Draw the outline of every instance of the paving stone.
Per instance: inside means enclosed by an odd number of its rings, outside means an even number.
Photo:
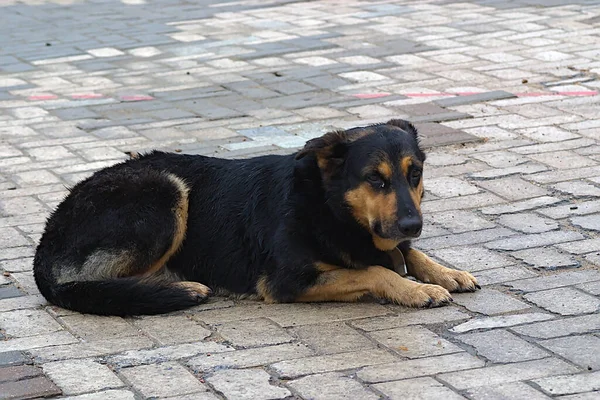
[[[371,349],[376,347],[374,343],[358,332],[344,323],[332,323],[328,324],[308,325],[293,329],[293,333],[301,341],[320,354],[324,354],[339,353],[351,351]],[[372,319],[367,320],[372,322]],[[326,331],[326,336],[323,335]]]
[[[306,346],[298,343],[292,343],[265,347],[239,350],[215,354],[200,355],[189,360],[187,364],[195,370],[200,371],[204,371],[216,368],[242,368],[253,367],[285,360],[293,365],[293,360],[311,356],[315,353]]]
[[[419,326],[412,326],[408,327],[395,328],[369,332],[368,335],[378,342],[401,355],[410,359],[452,353],[460,352],[461,349],[427,329]]]
[[[340,373],[325,373],[327,374],[312,375],[290,381],[288,385],[305,398],[308,398],[317,400],[322,399],[341,400],[349,398],[357,398],[369,400],[374,399],[379,399],[380,397],[364,388],[360,383]]]
[[[122,369],[119,373],[140,392],[144,397],[164,397],[203,392],[207,391],[206,386],[202,383],[184,367],[173,362],[159,364],[147,365]]]
[[[591,159],[569,151],[559,151],[557,152],[551,152],[536,154],[530,154],[528,157],[537,161],[558,169],[566,169],[586,167],[595,165],[596,163]]]
[[[142,319],[135,321],[135,325],[143,330],[153,338],[164,345],[197,341],[203,340],[213,333],[209,330],[204,328],[199,324],[188,317],[184,315],[178,315],[174,316],[146,317]],[[175,325],[178,331],[174,335],[173,328]]]
[[[482,214],[499,214],[514,213],[518,212],[537,208],[553,204],[560,202],[560,199],[548,196],[542,196],[505,205],[492,206],[481,209]]]
[[[151,340],[143,336],[126,337],[101,340],[96,340],[89,342],[80,342],[76,340],[60,342],[55,345],[46,347],[42,346],[37,346],[37,348],[33,348],[28,352],[39,362],[43,362],[92,357],[117,353],[128,350],[146,348],[152,347],[154,344]]]
[[[430,400],[442,398],[452,400],[464,399],[464,397],[454,392],[450,389],[432,378],[427,377],[375,384],[373,387],[379,391],[385,394],[388,398],[396,400],[405,399],[417,399],[417,398]],[[414,395],[407,396],[410,392]]]
[[[28,379],[24,381],[10,382],[0,383],[0,399],[24,399],[55,396],[62,394],[61,393],[60,389],[51,381],[45,377],[35,377],[37,378]]]
[[[596,314],[587,315],[568,318],[553,321],[541,322],[514,328],[512,330],[519,334],[537,338],[546,339],[577,334],[582,334],[592,332],[600,328],[600,315]]]
[[[365,367],[358,371],[356,375],[360,379],[368,383],[376,383],[437,374],[445,372],[465,370],[475,368],[483,367],[485,363],[476,357],[465,352],[410,360],[405,360],[387,364],[374,365]]]
[[[495,227],[495,224],[482,218],[477,216],[475,213],[467,211],[457,210],[459,211],[451,211],[427,215],[426,217],[435,223],[441,225],[454,233],[461,233],[474,230],[487,229]]]
[[[589,282],[600,281],[600,271],[592,270],[584,270],[580,271],[572,271],[551,275],[542,276],[537,278],[527,279],[518,281],[510,282],[509,285],[516,289],[518,289],[526,292],[530,292],[568,286]]]
[[[491,331],[465,334],[455,337],[460,341],[474,347],[478,355],[483,357],[495,363],[508,363],[538,359],[548,357],[550,354],[527,342],[521,339],[515,335],[505,330],[493,330]]]
[[[555,269],[569,267],[575,267],[579,266],[579,262],[569,255],[550,248],[534,248],[517,251],[511,253],[512,256],[521,260],[535,268],[552,270]]]
[[[532,381],[547,393],[553,396],[560,395],[600,390],[600,372],[592,372],[573,375],[567,375],[557,376],[550,378],[537,379]]]
[[[577,232],[571,231],[554,231],[552,232],[546,232],[538,234],[534,234],[514,236],[486,243],[485,246],[491,249],[506,250],[518,250],[551,245],[559,243],[568,242],[584,239],[583,235]]]
[[[463,312],[454,307],[447,307],[409,311],[406,308],[398,306],[399,311],[397,315],[370,318],[351,322],[353,326],[368,332],[371,331],[389,329],[413,325],[432,324],[436,324],[449,321],[456,321],[469,319],[470,315]]]
[[[563,315],[574,315],[590,313],[597,311],[600,307],[600,301],[594,297],[569,287],[553,289],[526,294],[524,297],[528,300],[549,311]]]
[[[589,350],[598,348],[600,344],[600,337],[589,335],[582,335],[580,336],[572,336],[561,338],[539,341],[538,343],[544,347],[570,361],[586,370],[596,370],[600,369],[600,358],[596,352]]]
[[[456,234],[436,237],[420,240],[418,242],[418,248],[426,250],[433,250],[470,244],[476,244],[489,241],[498,238],[511,236],[515,234],[514,232],[504,228],[495,228],[491,229],[467,232],[460,234]]]
[[[592,215],[576,217],[571,218],[571,223],[582,228],[591,230],[600,231],[600,214],[592,214]]]
[[[522,382],[514,382],[512,383],[503,384],[492,386],[486,386],[469,389],[465,392],[472,400],[494,399],[544,400],[546,400],[550,398],[527,384]]]
[[[211,341],[199,342],[173,345],[164,347],[152,348],[147,344],[144,346],[135,346],[135,341],[133,346],[127,347],[146,347],[138,349],[129,349],[126,347],[112,352],[119,353],[109,357],[110,363],[122,368],[127,367],[148,364],[154,364],[188,358],[202,354],[207,356],[223,352],[234,351],[232,347]],[[123,340],[118,341],[121,345]]]
[[[504,327],[508,327],[551,319],[555,317],[549,314],[531,312],[533,313],[527,313],[512,315],[507,315],[490,317],[476,318],[451,328],[450,331],[456,333],[463,333],[478,330]]]
[[[495,290],[485,288],[481,290],[473,293],[466,293],[454,296],[454,301],[471,311],[483,314],[490,315],[499,314],[507,312],[522,310],[530,308],[530,306],[510,296]]]
[[[17,297],[23,296],[26,294],[14,286],[12,285],[3,285],[5,286],[0,286],[0,299],[12,298]],[[0,279],[0,283],[2,281],[1,277]],[[1,327],[1,322],[0,325]]]
[[[122,337],[133,336],[139,335],[139,331],[122,318],[116,317],[110,317],[82,314],[62,316],[61,321],[75,334],[87,341],[92,341],[102,339]]]
[[[540,187],[536,186],[517,177],[510,177],[508,178],[497,179],[478,182],[478,185],[500,196],[512,201],[515,200],[520,200],[534,197],[545,196],[549,194],[547,190]]]
[[[450,198],[434,201],[428,201],[423,203],[422,208],[424,213],[438,212],[452,210],[477,208],[493,204],[503,203],[506,201],[499,197],[489,193],[480,193],[472,195]]]
[[[511,259],[499,253],[487,249],[483,247],[468,246],[456,247],[434,250],[429,253],[454,267],[461,270],[465,270],[471,272],[485,270],[489,270],[508,266],[514,263]]]
[[[293,337],[289,335],[286,331],[276,325],[267,319],[250,319],[252,320],[237,321],[215,325],[218,332],[225,340],[236,346],[247,347],[252,347],[262,345],[269,345],[285,343],[293,340]]]
[[[17,381],[35,377],[43,374],[40,369],[32,366],[26,365],[19,365],[21,366],[16,366],[0,367],[0,383],[6,382]]]
[[[546,359],[528,361],[471,370],[447,373],[438,376],[441,380],[448,383],[458,390],[484,386],[489,386],[523,380],[528,380],[567,373],[573,373],[578,372],[577,368],[570,365],[565,362],[555,358],[544,358]]]
[[[24,337],[50,333],[64,329],[47,313],[41,310],[16,310],[5,312],[0,315],[0,327],[8,335],[12,337]]]
[[[509,228],[525,233],[541,233],[557,229],[559,225],[557,222],[548,218],[545,218],[533,213],[518,213],[516,214],[509,214],[501,215],[498,219],[499,223],[508,227]]]
[[[47,363],[42,366],[45,373],[61,388],[64,394],[71,395],[94,391],[121,387],[124,386],[123,382],[106,366],[91,360],[71,360],[67,361],[63,361]]]
[[[206,379],[214,388],[229,398],[254,400],[255,399],[260,400],[279,399],[292,395],[287,389],[275,386],[269,382],[270,378],[269,374],[263,370],[259,369],[249,369],[245,370],[219,370]]]
[[[478,103],[487,101],[513,98],[516,96],[511,93],[500,90],[496,91],[486,92],[470,95],[460,96],[444,98],[445,99],[436,100],[435,103],[443,107],[451,107],[468,104]]]
[[[552,187],[563,192],[571,194],[575,196],[584,197],[591,196],[596,197],[600,197],[600,189],[594,185],[579,181],[566,181],[568,182],[563,182],[553,185]]]
[[[591,282],[576,286],[577,288],[586,292],[597,296],[600,295],[600,281],[596,281],[598,282]]]
[[[108,390],[104,391],[76,396],[72,396],[66,397],[63,399],[76,400],[134,400],[135,396],[133,392],[126,390]]]
[[[21,351],[9,351],[0,353],[0,366],[4,367],[7,366],[14,366],[23,364],[28,363],[28,360]]]
[[[378,349],[376,350],[366,350],[318,356],[308,357],[292,360],[281,361],[271,365],[272,369],[283,378],[295,378],[304,375],[315,374],[357,368],[369,365],[388,363],[396,360],[396,358],[388,352],[383,350]]]
[[[511,281],[518,279],[532,278],[537,276],[535,273],[524,267],[518,266],[512,266],[482,271],[476,271],[473,275],[477,278],[479,285],[484,286],[491,285]]]

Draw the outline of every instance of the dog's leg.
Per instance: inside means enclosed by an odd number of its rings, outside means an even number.
[[[366,294],[370,293],[376,296],[390,300],[398,304],[414,307],[436,307],[447,303],[452,300],[449,292],[441,286],[417,283],[402,277],[392,270],[379,266],[371,266],[365,269],[353,269],[337,268],[330,266],[324,269],[321,263],[318,267],[322,272],[316,283],[296,299],[296,301],[305,302],[334,301],[354,301]]]
[[[439,285],[452,292],[458,292],[475,291],[479,286],[476,279],[469,272],[450,269],[439,264],[420,251],[413,249],[409,249],[405,254],[407,269],[409,275],[413,276],[423,282]]]

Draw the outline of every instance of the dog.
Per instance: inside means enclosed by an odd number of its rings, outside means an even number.
[[[391,120],[386,123],[331,132],[307,142],[304,148],[292,155],[273,155],[235,160],[154,151],[101,170],[76,185],[49,218],[34,257],[34,276],[39,290],[49,302],[61,307],[85,313],[122,316],[164,313],[184,309],[204,302],[213,288],[223,292],[261,299],[267,302],[352,302],[369,295],[409,307],[435,307],[451,302],[450,292],[474,291],[480,287],[470,273],[444,267],[411,246],[410,240],[419,236],[422,230],[423,166],[425,159],[415,127],[405,120]],[[424,283],[407,279],[395,271],[399,253],[409,274]]]

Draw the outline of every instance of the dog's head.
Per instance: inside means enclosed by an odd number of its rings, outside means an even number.
[[[304,148],[296,155],[296,159],[301,159],[308,155],[313,155],[321,174],[323,184],[330,206],[347,210],[352,217],[372,235],[375,246],[381,250],[391,250],[401,242],[419,236],[422,228],[422,217],[420,207],[423,191],[422,173],[425,155],[419,146],[417,132],[413,125],[403,120],[391,120],[387,123],[328,133],[321,137],[308,141]]]

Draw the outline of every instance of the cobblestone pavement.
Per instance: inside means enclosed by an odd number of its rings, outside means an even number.
[[[0,269],[0,399],[58,395],[78,399],[264,399],[287,398],[322,399],[514,399],[600,399],[600,138],[600,7],[597,1],[484,0],[459,3],[448,1],[225,1],[8,1],[0,2]],[[346,127],[400,116],[418,123],[428,149],[426,227],[417,246],[443,263],[473,272],[484,287],[479,293],[455,295],[455,305],[420,311],[380,303],[272,305],[218,298],[188,311],[164,316],[122,319],[81,315],[47,305],[36,290],[31,273],[32,256],[46,217],[66,193],[66,187],[131,153],[157,148],[226,157],[290,152],[329,129]]]

